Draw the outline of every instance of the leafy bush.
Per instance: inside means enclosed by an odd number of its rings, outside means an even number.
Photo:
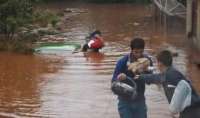
[[[32,2],[31,0],[1,0],[0,5],[0,33],[3,34],[4,34],[6,40],[7,38],[8,40],[13,38],[19,27],[25,26],[27,24],[31,22],[32,18],[33,9]]]
[[[34,12],[33,7],[34,3],[42,0],[0,0],[0,46],[0,50],[5,50],[21,52],[32,52],[33,50],[32,43],[36,41],[39,37],[38,34],[33,32],[35,27],[29,24],[34,24],[34,22],[36,22],[47,25],[48,24],[52,24],[54,27],[59,20],[57,16],[52,13],[48,11],[41,12],[41,11]]]
[[[45,27],[49,24],[50,24],[54,27],[57,23],[59,21],[59,17],[54,13],[48,10],[43,10],[45,11],[36,11],[34,14],[33,22],[40,25],[41,26]]]

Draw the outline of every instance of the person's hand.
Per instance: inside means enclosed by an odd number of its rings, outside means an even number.
[[[135,75],[134,79],[137,80],[139,79],[140,75]]]
[[[126,75],[123,73],[122,73],[118,75],[117,78],[117,79],[121,81],[126,79]]]
[[[172,118],[179,118],[180,116],[180,114],[178,113],[172,113],[171,111],[171,114]]]

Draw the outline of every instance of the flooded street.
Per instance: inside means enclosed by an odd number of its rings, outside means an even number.
[[[48,5],[51,9],[59,10],[63,10],[66,8],[74,8],[84,10],[87,12],[77,14],[69,13],[64,16],[64,21],[62,28],[63,33],[62,36],[66,37],[66,42],[74,42],[82,45],[85,41],[84,38],[92,31],[95,29],[101,30],[106,43],[104,48],[98,53],[89,52],[85,53],[81,52],[73,53],[73,50],[65,51],[56,51],[52,53],[37,53],[33,55],[24,55],[5,52],[0,52],[0,118],[103,118],[119,118],[117,110],[117,99],[115,95],[113,95],[110,89],[110,85],[112,74],[114,70],[116,62],[119,58],[129,52],[129,41],[134,37],[143,37],[147,45],[146,50],[147,53],[154,54],[161,48],[166,47],[178,54],[174,63],[177,68],[187,76],[191,78],[196,89],[200,92],[200,86],[198,78],[200,75],[199,70],[192,62],[190,57],[191,53],[185,46],[186,44],[184,32],[184,27],[176,23],[168,23],[169,27],[178,28],[175,30],[160,30],[162,29],[159,23],[157,25],[152,16],[152,9],[148,6],[125,4],[111,4],[107,5],[85,4],[72,4],[65,3],[61,4]],[[167,101],[160,87],[152,85],[147,87],[145,93],[147,98],[148,114],[149,118],[171,118],[168,108]]]

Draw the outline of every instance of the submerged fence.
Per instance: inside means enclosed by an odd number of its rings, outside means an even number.
[[[176,0],[152,0],[153,3],[163,12],[168,15],[172,16],[176,16],[184,18],[186,18],[186,9],[185,5],[184,5],[180,2]]]

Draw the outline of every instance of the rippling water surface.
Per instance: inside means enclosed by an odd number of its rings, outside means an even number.
[[[181,31],[181,27],[178,32],[170,31],[164,31],[159,30],[160,26],[155,24],[152,15],[152,9],[148,6],[120,4],[109,5],[81,4],[72,4],[64,3],[60,5],[57,4],[47,6],[56,10],[62,10],[68,7],[73,8],[77,8],[81,10],[87,10],[87,12],[78,14],[69,13],[65,15],[65,21],[62,29],[65,33],[62,35],[66,37],[66,41],[71,41],[80,44],[84,44],[84,37],[95,28],[102,31],[106,44],[105,48],[99,53],[95,53],[91,52],[85,53],[80,52],[74,53],[70,50],[39,53],[32,55],[25,55],[3,52],[0,53],[0,117],[27,118],[103,118],[118,118],[117,107],[117,100],[110,90],[110,82],[115,64],[118,59],[129,52],[129,41],[134,37],[142,36],[145,40],[147,45],[146,53],[154,54],[161,48],[166,47],[178,53],[178,57],[175,57],[175,66],[183,72],[186,76],[191,77],[197,89],[200,90],[198,77],[199,77],[199,71],[196,66],[192,64],[190,58],[188,58],[190,54],[184,47],[184,31]],[[149,118],[171,118],[166,99],[162,92],[160,87],[156,86],[147,86],[146,92]]]

